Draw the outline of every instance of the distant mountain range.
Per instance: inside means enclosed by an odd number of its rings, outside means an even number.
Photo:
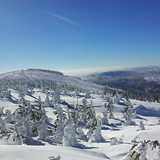
[[[92,74],[82,77],[82,80],[88,81],[97,84],[122,89],[126,91],[131,91],[132,89],[132,92],[154,94],[160,94],[160,67],[146,68],[148,67],[144,67],[140,68],[131,69],[128,71],[119,71],[105,72]]]
[[[125,70],[132,71],[160,71],[160,66],[148,66],[146,67],[138,67],[127,69]]]

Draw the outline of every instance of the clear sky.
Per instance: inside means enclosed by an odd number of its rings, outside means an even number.
[[[57,70],[69,75],[119,69],[126,67],[153,65],[160,65],[160,0],[0,0],[0,73],[23,69],[34,68]]]

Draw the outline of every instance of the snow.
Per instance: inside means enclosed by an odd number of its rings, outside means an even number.
[[[98,160],[108,159],[115,160],[119,160],[123,158],[129,151],[134,143],[133,141],[136,140],[137,142],[147,140],[155,141],[156,140],[160,141],[159,130],[160,132],[160,125],[157,125],[158,121],[158,117],[160,117],[160,104],[158,103],[144,102],[135,100],[131,100],[133,107],[132,109],[137,111],[137,118],[132,120],[137,124],[125,126],[121,125],[123,118],[122,112],[125,106],[121,104],[114,104],[114,111],[113,113],[115,118],[111,119],[108,119],[109,123],[108,125],[102,125],[102,137],[104,138],[104,142],[94,143],[89,143],[83,140],[78,140],[78,147],[69,147],[55,144],[51,144],[46,141],[41,141],[42,143],[31,145],[21,144],[23,145],[0,145],[0,160],[45,160],[50,159],[54,157],[60,156],[60,160]],[[18,92],[14,90],[11,90],[12,100],[7,98],[0,98],[0,107],[4,106],[4,109],[9,109],[13,112],[18,106],[16,101],[18,98]],[[105,111],[104,103],[107,103],[107,99],[102,97],[101,95],[91,94],[92,99],[90,98],[87,99],[89,103],[93,100],[93,105],[95,108],[96,114],[102,116],[102,111]],[[24,98],[30,101],[32,105],[35,104],[35,100],[40,96],[43,102],[46,98],[46,94],[39,91],[40,90],[36,90],[32,97],[28,95]],[[77,97],[72,93],[68,95],[61,94],[61,99],[65,100],[69,104],[75,104],[77,101]],[[53,109],[49,107],[46,107],[47,114],[51,121],[54,119],[53,113]],[[123,142],[116,145],[112,145],[110,144],[112,136],[118,140],[123,139]],[[138,130],[138,125],[141,120],[145,125],[145,130]],[[147,156],[149,160],[153,160],[152,154],[157,153],[153,150],[148,152]],[[81,93],[78,99],[78,103],[80,104],[82,99],[84,98],[85,94]],[[62,108],[65,109],[67,105],[61,105]],[[49,96],[50,100],[52,98]]]
[[[75,148],[60,146],[48,146],[50,145],[42,146],[31,146],[21,145],[23,146],[16,145],[12,146],[2,145],[0,147],[0,152],[1,160],[41,160],[47,160],[52,156],[57,157],[55,156],[59,155],[61,156],[61,160],[82,160],[90,160],[88,159],[97,160],[103,160],[107,158],[107,157],[105,154],[101,153],[97,153],[93,151],[88,151]]]
[[[0,80],[5,81],[9,80],[14,81],[19,81],[24,83],[31,82],[41,81],[50,82],[54,82],[60,85],[61,84],[65,84],[70,85],[75,87],[84,89],[85,90],[89,90],[93,91],[102,90],[103,88],[102,86],[98,85],[85,81],[83,81],[79,79],[68,76],[51,73],[41,71],[37,70],[20,70],[22,71],[17,71],[1,74],[0,75]]]

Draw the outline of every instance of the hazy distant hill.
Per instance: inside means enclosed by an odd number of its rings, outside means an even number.
[[[42,82],[49,83],[54,82],[58,84],[59,85],[64,84],[71,85],[71,86],[86,90],[102,90],[103,88],[102,86],[94,84],[89,82],[83,81],[79,79],[68,76],[63,75],[63,73],[56,71],[45,70],[39,69],[30,69],[26,70],[22,70],[10,72],[8,73],[0,74],[0,83],[4,83],[8,81],[18,83],[31,83]]]
[[[128,69],[126,70],[133,71],[160,71],[160,66],[149,66],[147,67],[139,67]]]
[[[136,91],[144,93],[154,93],[152,94],[160,93],[160,71],[156,70],[158,71],[120,71],[106,72],[93,74],[87,75],[89,76],[82,77],[82,79],[88,81],[98,84],[103,85],[107,85],[111,87],[120,88],[120,89]]]

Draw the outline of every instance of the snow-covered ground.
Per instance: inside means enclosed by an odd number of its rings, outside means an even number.
[[[159,135],[160,129],[160,125],[158,125],[158,117],[160,117],[160,103],[146,102],[131,100],[132,106],[132,110],[137,111],[137,117],[134,119],[135,125],[131,125],[123,126],[122,121],[124,120],[122,112],[126,106],[122,102],[118,104],[114,104],[114,118],[109,120],[109,125],[102,125],[102,136],[104,139],[104,141],[99,143],[90,143],[86,141],[82,140],[78,140],[78,147],[67,147],[60,144],[51,144],[46,141],[42,141],[34,145],[28,145],[24,144],[20,145],[0,145],[0,160],[50,160],[54,159],[67,160],[101,160],[105,159],[118,160],[122,159],[129,151],[135,142],[147,140],[155,141],[156,140],[160,141],[160,137]],[[104,103],[107,103],[107,99],[102,97],[101,95],[92,94],[91,97],[87,99],[88,103],[92,102],[94,107],[95,107],[96,115],[101,115],[104,110],[105,112]],[[0,98],[0,107],[4,106],[4,109],[8,109],[13,112],[19,105],[15,102],[18,98],[18,92],[14,90],[11,90],[12,100],[7,98]],[[73,105],[77,103],[81,104],[82,98],[83,100],[85,94],[81,93],[77,101],[77,96],[73,96],[73,93],[65,95],[63,93],[60,98],[64,100],[69,104]],[[32,105],[35,104],[35,100],[40,96],[43,102],[45,100],[46,94],[36,90],[32,96],[25,96],[25,99],[30,101]],[[154,160],[156,156],[156,150],[149,150],[146,156],[148,160]],[[52,108],[46,107],[47,115],[51,121],[54,120],[53,112]],[[122,143],[115,145],[111,145],[111,138],[114,137],[118,140],[122,139]],[[139,130],[139,124],[141,120],[144,124],[145,130]],[[61,104],[62,109],[66,109],[65,104]]]
[[[42,82],[49,83],[53,82],[59,85],[66,85],[64,84],[70,85],[73,87],[81,88],[83,90],[91,90],[93,91],[102,90],[104,87],[85,81],[83,81],[79,79],[69,76],[66,76],[62,74],[58,74],[45,71],[47,70],[42,71],[34,69],[32,70],[21,70],[7,73],[1,74],[0,75],[0,80],[4,81],[8,81],[8,80],[12,82],[16,81],[25,83],[31,83]]]

